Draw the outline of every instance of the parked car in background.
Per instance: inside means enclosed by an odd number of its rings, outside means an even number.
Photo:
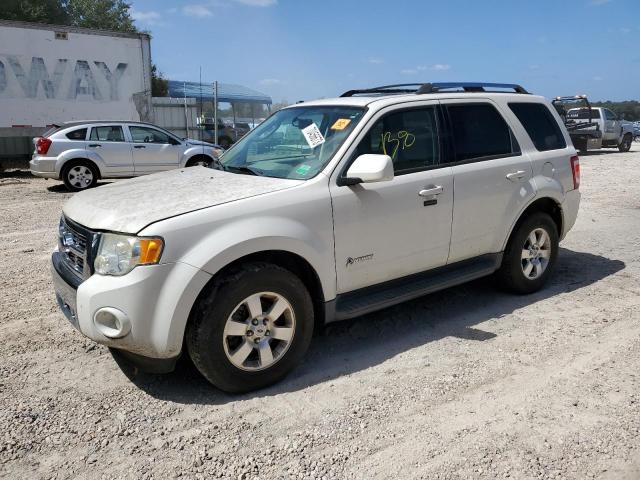
[[[633,125],[634,135],[634,139],[635,141],[639,141],[640,139],[640,121],[636,121]]]
[[[192,139],[181,139],[169,132],[152,124],[136,122],[83,121],[63,123],[55,126],[43,135],[34,139],[35,150],[30,165],[31,173],[39,177],[61,179],[69,190],[78,191],[93,187],[100,178],[132,177],[182,167],[188,167],[196,165],[209,165],[224,151],[220,146]]]
[[[234,122],[233,126],[236,132],[237,137],[236,141],[238,140],[248,133],[251,129],[249,123],[243,122]]]
[[[632,124],[621,119],[611,109],[600,107],[592,107],[585,94],[575,96],[557,97],[553,101],[554,106],[562,118],[569,133],[576,149],[582,152],[604,148],[618,148],[622,153],[630,150],[634,135]]]
[[[224,391],[241,392],[263,387],[281,379],[300,362],[311,341],[315,326],[364,314],[493,273],[504,287],[521,294],[537,292],[549,280],[560,252],[559,242],[575,224],[580,198],[580,161],[559,116],[544,98],[531,95],[518,85],[459,83],[391,86],[345,92],[342,97],[301,103],[278,111],[246,136],[209,169],[193,168],[119,182],[73,196],[64,206],[59,228],[59,249],[52,254],[53,278],[59,306],[77,330],[144,368],[169,372],[182,352],[189,355],[204,377]]]
[[[218,118],[218,139],[217,143],[224,149],[228,149],[233,144],[239,140],[251,130],[249,123],[245,122],[232,122],[226,121],[222,118]],[[215,142],[215,131],[214,127],[215,123],[214,119],[210,117],[205,117],[204,122],[200,125],[203,129],[203,139],[210,142]]]

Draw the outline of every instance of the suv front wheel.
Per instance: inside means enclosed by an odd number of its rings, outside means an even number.
[[[312,336],[314,319],[312,300],[305,286],[299,278],[287,270],[275,265],[266,263],[250,263],[242,266],[216,280],[203,291],[194,308],[186,333],[186,343],[189,354],[197,369],[214,385],[222,390],[235,393],[248,391],[264,387],[277,382],[300,362],[308,347]]]
[[[559,246],[559,239],[556,225],[552,218],[546,213],[534,213],[521,222],[513,233],[505,251],[502,264],[497,273],[498,280],[506,288],[517,293],[525,294],[537,291],[543,287],[551,273],[556,262]]]

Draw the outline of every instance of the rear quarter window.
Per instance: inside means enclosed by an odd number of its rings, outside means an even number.
[[[77,129],[67,133],[66,137],[71,140],[85,140],[87,132],[87,128],[83,128],[81,129]]]
[[[535,147],[539,151],[546,151],[559,149],[563,149],[567,146],[560,127],[546,105],[538,103],[509,103],[510,108],[524,127]]]

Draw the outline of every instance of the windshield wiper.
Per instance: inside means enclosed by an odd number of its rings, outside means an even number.
[[[223,166],[224,169],[231,172],[259,176],[263,176],[264,172],[254,168],[246,166]]]

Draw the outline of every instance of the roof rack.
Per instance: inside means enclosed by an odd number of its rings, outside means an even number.
[[[516,93],[523,94],[528,94],[529,92],[521,86],[516,84],[476,82],[445,82],[443,83],[424,83],[402,84],[391,85],[376,87],[368,89],[350,90],[342,94],[341,97],[350,97],[356,95],[370,94],[383,95],[405,93],[425,94],[432,93],[437,93],[442,91],[455,89],[465,92],[485,92],[488,87],[492,91],[507,93],[512,90]]]

